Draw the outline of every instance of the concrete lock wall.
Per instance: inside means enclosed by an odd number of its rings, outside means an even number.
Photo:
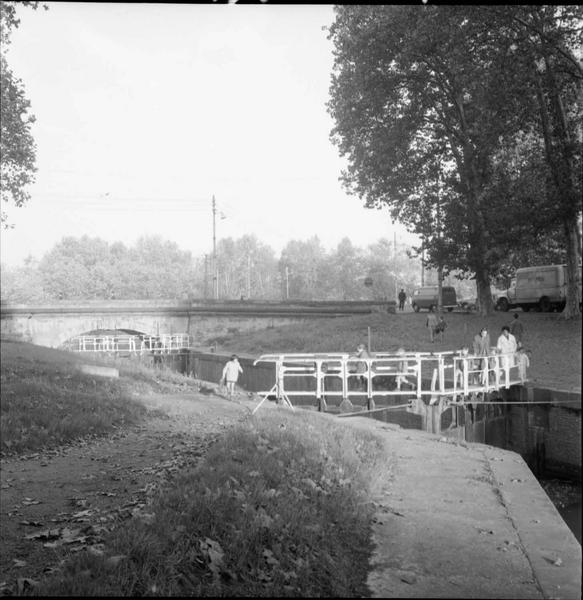
[[[485,400],[494,404],[474,403],[472,410],[467,406],[452,406],[440,414],[439,405],[431,406],[420,403],[417,411],[395,410],[373,413],[371,417],[408,428],[420,429],[442,434],[453,439],[482,443],[515,451],[522,455],[535,473],[545,471],[572,478],[581,478],[581,401],[579,393],[558,391],[531,387],[513,386],[509,390],[486,395]],[[267,391],[275,384],[275,371],[273,363],[263,363],[253,366],[254,357],[239,356],[244,371],[239,380],[240,387],[248,391]],[[218,382],[230,354],[213,354],[193,352],[196,377],[209,381]],[[293,397],[293,405],[316,405],[315,397]],[[366,406],[366,399],[354,399],[352,404]],[[339,397],[328,402],[330,409],[341,401]],[[301,383],[299,389],[306,389],[312,377]],[[512,402],[524,402],[524,404],[504,404],[503,399]],[[405,401],[394,396],[393,403],[401,403]],[[548,402],[544,404],[528,404],[542,401]],[[377,407],[382,406],[382,401],[378,401]]]
[[[581,395],[577,392],[565,392],[543,388],[513,386],[503,394],[501,399],[521,404],[498,404],[495,397],[498,393],[486,397],[485,401],[497,403],[480,405],[476,402],[473,411],[468,407],[453,407],[441,415],[441,432],[448,437],[486,444],[515,451],[521,455],[535,474],[554,474],[572,479],[581,479]],[[454,426],[453,410],[457,412],[457,425]]]
[[[529,402],[544,402],[544,404],[531,404],[523,405],[522,411],[513,410],[511,414],[512,448],[523,455],[531,467],[540,468],[570,477],[581,479],[581,393],[545,389],[547,388],[521,388],[515,391],[515,397]]]

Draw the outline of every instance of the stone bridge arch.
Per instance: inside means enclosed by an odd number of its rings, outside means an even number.
[[[91,331],[102,330],[128,330],[137,331],[148,336],[153,336],[163,333],[186,333],[188,329],[188,319],[153,313],[120,313],[116,314],[104,313],[32,313],[15,316],[11,319],[2,319],[2,334],[8,338],[17,339],[44,346],[57,348],[63,345],[67,340]]]

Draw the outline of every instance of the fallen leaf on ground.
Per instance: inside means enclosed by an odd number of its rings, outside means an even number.
[[[115,555],[117,556],[112,556],[110,557],[105,561],[108,566],[114,567],[118,565],[121,561],[127,558],[127,556],[125,555]]]
[[[15,568],[19,568],[27,566],[27,562],[19,559],[13,559],[14,566]]]
[[[24,536],[24,539],[30,540],[39,539],[47,539],[45,540],[57,539],[61,537],[61,529],[48,529],[35,533],[29,534]]]
[[[32,588],[38,585],[38,582],[32,579],[26,578],[17,578],[17,584],[18,592],[20,595],[24,594],[27,589]]]

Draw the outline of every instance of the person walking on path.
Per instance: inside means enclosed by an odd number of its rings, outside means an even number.
[[[436,314],[432,312],[430,312],[427,317],[426,326],[429,330],[430,340],[433,344],[437,331],[438,325],[438,320]]]
[[[517,344],[522,345],[523,341],[524,328],[523,323],[519,318],[519,313],[514,313],[512,321],[509,326],[510,333],[515,337]]]
[[[238,379],[239,374],[244,372],[238,360],[238,356],[234,354],[229,361],[225,364],[220,383],[222,384],[226,383],[227,391],[227,396],[230,401],[233,397],[235,389],[235,385]]]
[[[399,310],[404,310],[404,307],[406,299],[406,294],[403,288],[401,290],[398,295],[399,305]]]

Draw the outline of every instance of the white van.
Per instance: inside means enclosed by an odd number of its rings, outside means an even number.
[[[566,265],[548,265],[544,266],[521,268],[517,269],[516,276],[508,290],[504,293],[499,293],[496,304],[496,309],[506,311],[513,308],[519,307],[528,312],[531,308],[546,312],[556,309],[563,309],[566,302]],[[581,302],[581,275],[579,270],[579,302]]]

